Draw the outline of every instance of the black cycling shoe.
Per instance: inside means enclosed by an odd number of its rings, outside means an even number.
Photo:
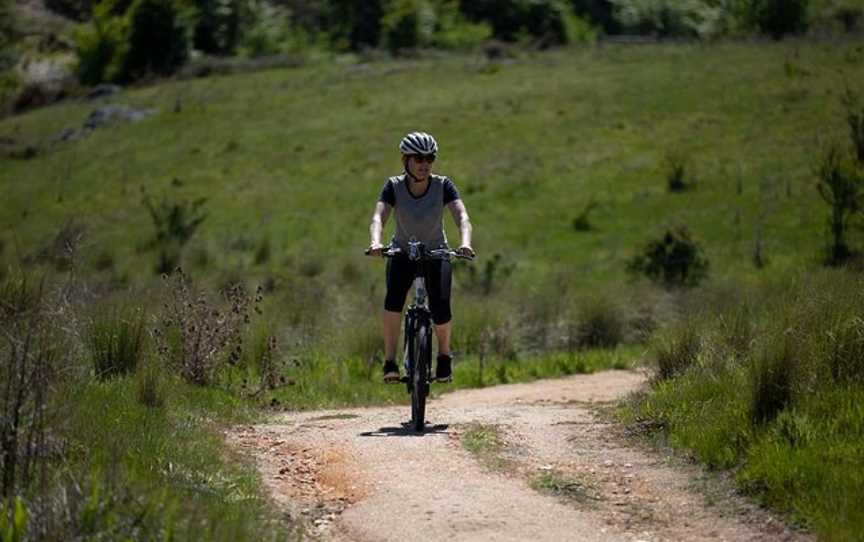
[[[400,374],[398,366],[394,360],[386,360],[383,367],[383,378],[385,383],[396,383],[400,382]]]
[[[436,381],[444,383],[452,381],[452,358],[448,355],[437,355],[436,376]]]

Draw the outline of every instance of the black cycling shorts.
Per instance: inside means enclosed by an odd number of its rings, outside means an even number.
[[[450,303],[452,269],[449,260],[432,260],[420,262],[415,262],[405,258],[396,257],[387,259],[386,276],[387,291],[385,301],[385,310],[393,312],[402,312],[407,295],[413,284],[414,279],[422,271],[425,280],[429,306],[433,316],[433,322],[437,325],[447,324],[452,318]]]

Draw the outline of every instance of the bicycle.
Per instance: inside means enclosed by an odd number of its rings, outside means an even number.
[[[422,270],[414,280],[415,299],[405,312],[404,333],[405,342],[404,365],[407,374],[400,380],[406,384],[408,393],[411,394],[411,424],[416,432],[423,432],[425,427],[425,411],[426,401],[433,379],[430,378],[432,365],[432,314],[429,308],[425,285],[424,274]],[[417,262],[421,262],[455,257],[469,260],[473,258],[449,249],[440,249],[428,250],[419,242],[413,240],[408,243],[407,259]],[[404,254],[400,248],[391,246],[382,251],[382,256],[386,258],[400,257]]]

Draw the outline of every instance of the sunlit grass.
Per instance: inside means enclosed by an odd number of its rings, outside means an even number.
[[[677,371],[655,381],[653,388],[624,412],[624,419],[662,441],[693,455],[711,468],[734,470],[742,490],[775,509],[788,513],[795,522],[808,527],[824,540],[860,540],[864,527],[858,505],[864,498],[864,377],[862,366],[862,286],[860,274],[837,270],[790,282],[783,291],[752,291],[750,310],[736,315],[707,312],[705,318],[690,318],[683,324],[691,333],[670,332],[666,341],[659,341],[651,356],[688,356],[686,362],[676,362]],[[695,357],[681,349],[664,350],[666,344],[688,340],[693,333],[701,343]],[[752,327],[752,342],[742,349],[737,335],[743,327]],[[745,318],[748,325],[727,323],[736,318]]]

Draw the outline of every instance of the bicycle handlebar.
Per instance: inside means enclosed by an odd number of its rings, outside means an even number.
[[[430,250],[422,249],[419,257],[415,260],[432,259],[441,259],[453,257],[460,259],[473,260],[474,256],[468,255],[464,255],[457,251],[452,250],[448,248],[449,249],[436,249]],[[381,253],[382,257],[389,258],[396,257],[404,253],[399,247],[389,246],[383,248]],[[371,251],[367,248],[365,251],[365,255],[370,255]]]

